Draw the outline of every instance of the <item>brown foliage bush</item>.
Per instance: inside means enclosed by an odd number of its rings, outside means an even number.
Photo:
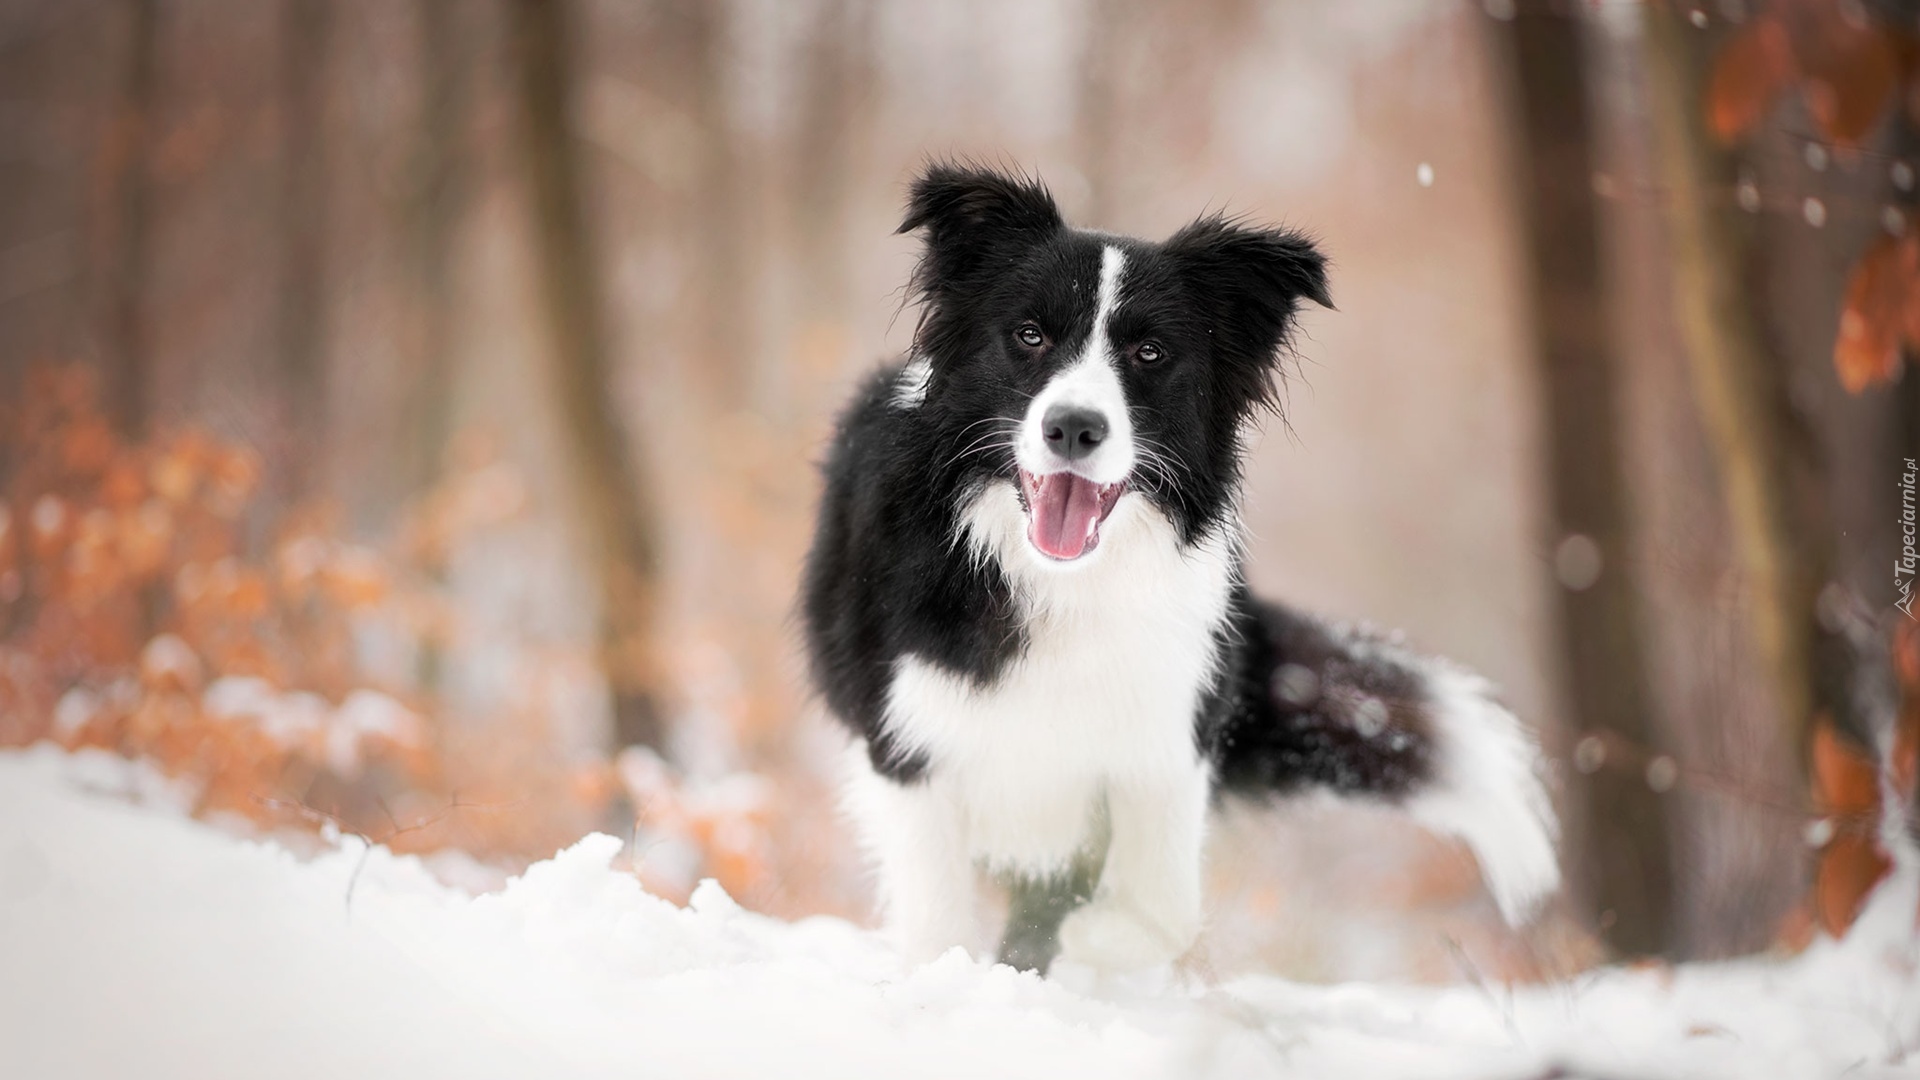
[[[360,657],[363,630],[377,623],[426,653],[441,649],[458,633],[439,570],[460,537],[514,514],[523,500],[509,469],[483,458],[465,462],[414,507],[390,551],[343,539],[324,503],[302,504],[273,516],[257,496],[263,466],[254,451],[187,429],[133,444],[120,438],[100,413],[89,368],[34,370],[20,398],[0,411],[0,746],[50,740],[70,749],[94,748],[145,761],[188,785],[197,813],[242,819],[260,830],[348,831],[411,853],[454,847],[512,870],[600,826],[622,831],[626,807],[643,810],[634,830],[692,852],[693,872],[717,877],[733,892],[751,888],[764,872],[764,798],[713,800],[660,763],[636,790],[610,761],[565,762],[550,737],[552,718],[521,704],[485,718],[451,717],[427,679],[382,683]],[[670,895],[686,890],[689,875],[653,875],[649,884]]]

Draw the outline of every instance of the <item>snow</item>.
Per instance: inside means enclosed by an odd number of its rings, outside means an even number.
[[[270,739],[288,747],[315,740],[323,747],[328,766],[341,776],[357,776],[363,766],[363,744],[370,736],[401,744],[417,743],[423,737],[420,717],[388,695],[365,689],[352,690],[335,709],[323,697],[307,691],[279,691],[267,680],[252,676],[223,676],[211,682],[202,696],[202,706],[209,716],[222,719],[253,719]],[[56,730],[66,730],[74,725],[61,725],[60,712],[68,707],[64,698],[56,710]]]
[[[1313,985],[1257,976],[1210,987],[1163,972],[1096,985],[1083,971],[1045,980],[952,954],[911,971],[872,933],[836,919],[779,922],[741,909],[716,885],[703,884],[685,909],[646,894],[632,875],[609,867],[622,842],[591,835],[492,893],[477,896],[439,883],[421,862],[346,838],[314,860],[186,818],[179,788],[119,759],[40,748],[0,754],[0,1077],[537,1077],[1293,1077],[1868,1077],[1918,1074],[1903,1062],[1920,1040],[1920,990],[1912,932],[1920,869],[1904,864],[1845,942],[1821,942],[1800,957],[1652,970],[1604,969],[1552,987]]]

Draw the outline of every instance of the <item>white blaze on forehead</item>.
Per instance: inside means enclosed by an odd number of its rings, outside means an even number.
[[[1107,339],[1107,323],[1116,305],[1121,276],[1125,265],[1125,255],[1116,247],[1109,245],[1103,248],[1094,327],[1089,342],[1090,349],[1096,341],[1103,351],[1110,353],[1110,343]]]
[[[1045,439],[1043,419],[1050,409],[1062,405],[1089,409],[1104,415],[1109,427],[1107,439],[1091,454],[1072,464],[1073,471],[1100,484],[1113,483],[1125,478],[1133,469],[1135,452],[1126,399],[1108,326],[1116,306],[1127,260],[1119,247],[1103,246],[1094,320],[1080,356],[1057,374],[1029,404],[1015,452],[1022,469],[1042,475],[1066,470],[1067,462],[1051,451]]]

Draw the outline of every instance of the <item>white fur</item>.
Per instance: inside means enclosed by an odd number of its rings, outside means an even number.
[[[1538,752],[1517,719],[1493,698],[1493,688],[1484,678],[1440,660],[1423,664],[1433,698],[1434,781],[1405,803],[1405,810],[1428,829],[1462,838],[1476,855],[1490,891],[1509,923],[1524,922],[1544,897],[1559,887],[1560,872],[1556,855],[1557,822],[1542,776]]]
[[[1227,612],[1236,540],[1226,532],[1184,549],[1172,524],[1139,495],[1124,496],[1109,519],[1102,546],[1065,570],[1032,549],[1013,484],[999,481],[976,493],[963,510],[963,536],[977,557],[995,559],[1013,586],[1028,638],[1026,651],[986,688],[909,655],[896,662],[885,721],[903,750],[918,752],[932,762],[926,779],[905,787],[874,779],[880,794],[854,794],[868,846],[879,863],[886,918],[912,956],[934,955],[972,932],[970,868],[977,859],[995,868],[1033,874],[1059,871],[1084,844],[1103,798],[1113,827],[1107,863],[1095,900],[1070,917],[1060,933],[1065,958],[1092,966],[1119,970],[1170,960],[1188,947],[1200,929],[1200,871],[1211,772],[1194,745],[1194,720],[1202,688],[1211,683],[1217,661],[1214,634]]]
[[[924,403],[927,394],[932,372],[930,361],[924,357],[916,357],[907,364],[897,376],[890,402],[895,409],[914,410]]]
[[[1127,404],[1107,326],[1117,303],[1126,257],[1116,246],[1104,246],[1093,327],[1078,360],[1054,376],[1028,406],[1014,450],[1020,467],[1039,476],[1069,469],[1096,483],[1111,484],[1126,478],[1135,466],[1135,445]],[[1069,465],[1049,448],[1044,435],[1044,416],[1058,405],[1085,407],[1104,415],[1110,425],[1106,439],[1088,456]]]
[[[857,742],[850,748],[843,806],[852,817],[868,860],[879,870],[879,905],[886,927],[911,962],[926,962],[952,946],[969,944],[976,936],[973,869],[960,803],[933,790],[932,784],[900,785],[873,772],[865,744]]]

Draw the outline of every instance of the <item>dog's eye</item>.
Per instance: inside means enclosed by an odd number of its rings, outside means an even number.
[[[1139,345],[1135,352],[1136,359],[1143,364],[1155,364],[1164,358],[1164,352],[1161,346],[1154,342],[1147,342]]]
[[[1020,326],[1016,332],[1016,338],[1022,344],[1030,348],[1038,348],[1045,344],[1045,335],[1036,324],[1029,322]]]

